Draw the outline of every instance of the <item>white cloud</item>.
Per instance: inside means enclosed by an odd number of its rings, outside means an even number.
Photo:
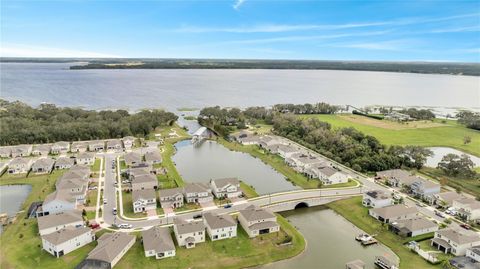
[[[453,28],[439,29],[430,31],[430,33],[447,33],[466,32],[478,32],[480,31],[480,27],[478,25],[476,26],[472,26]]]
[[[243,5],[246,0],[236,0],[236,1],[233,6],[233,8],[237,10]]]
[[[399,39],[397,40],[393,40],[374,42],[362,42],[338,44],[334,45],[335,47],[351,48],[371,50],[377,50],[394,51],[405,50],[420,44],[417,40],[407,39]]]
[[[0,57],[37,57],[60,58],[115,58],[121,56],[115,55],[95,52],[75,50],[56,48],[35,46],[19,44],[2,44],[0,47]]]

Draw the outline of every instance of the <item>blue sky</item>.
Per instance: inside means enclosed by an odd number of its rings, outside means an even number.
[[[480,1],[310,1],[228,0],[206,1],[92,1],[70,0],[43,1],[39,0],[23,1],[1,0],[1,56],[48,57],[150,57],[173,58],[235,58],[336,60],[443,61],[480,62]]]

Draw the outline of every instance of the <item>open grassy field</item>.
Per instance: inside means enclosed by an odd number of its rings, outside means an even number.
[[[385,120],[377,120],[357,115],[349,114],[339,114],[337,115],[302,115],[303,118],[316,118],[322,121],[330,123],[334,128],[345,127],[352,127],[364,133],[375,137],[385,144],[390,145],[407,145],[432,146],[443,146],[455,148],[480,157],[480,131],[476,131],[465,127],[452,120],[447,120],[443,124],[441,120],[429,121],[417,121],[404,124]],[[463,139],[466,136],[470,136],[472,140],[471,144],[463,145]]]
[[[361,204],[362,197],[356,197],[349,199],[336,201],[327,205],[327,206],[335,211],[362,230],[369,234],[376,234],[375,238],[388,247],[400,257],[400,268],[410,269],[411,268],[440,268],[440,265],[434,266],[426,261],[418,255],[410,251],[410,250],[402,244],[409,240],[394,234],[387,230],[387,226],[383,226],[380,222],[368,215],[368,208],[363,207]]]
[[[207,239],[206,243],[201,243],[192,249],[187,249],[177,246],[175,257],[157,260],[153,257],[149,258],[145,258],[143,248],[139,239],[130,250],[115,267],[120,269],[127,268],[217,268],[244,268],[268,263],[292,257],[297,255],[302,252],[305,247],[305,242],[302,236],[287,220],[278,215],[278,220],[281,226],[281,232],[273,234],[263,235],[251,240],[239,225],[237,238],[231,239],[221,240],[213,242]],[[287,234],[292,237],[292,245],[280,246],[276,244],[282,242]]]

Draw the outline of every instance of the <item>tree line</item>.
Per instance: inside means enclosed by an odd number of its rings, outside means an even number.
[[[0,121],[1,125],[0,140],[1,145],[31,144],[34,143],[49,143],[59,141],[71,141],[100,139],[119,138],[130,135],[139,136],[143,137],[147,135],[157,127],[169,125],[173,124],[178,118],[175,114],[161,110],[143,110],[137,113],[132,114],[125,110],[105,110],[101,111],[85,110],[80,108],[58,107],[52,104],[43,104],[35,108],[19,101],[11,102],[0,99]]]
[[[480,113],[476,112],[466,111],[461,111],[455,116],[458,118],[458,122],[464,125],[468,128],[478,130],[480,130]]]

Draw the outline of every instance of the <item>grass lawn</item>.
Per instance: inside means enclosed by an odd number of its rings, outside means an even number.
[[[384,120],[376,120],[357,115],[349,114],[338,114],[336,115],[303,115],[300,117],[309,118],[313,117],[322,121],[330,123],[334,128],[345,127],[352,127],[364,133],[375,137],[384,144],[391,145],[415,145],[431,147],[432,146],[443,146],[455,148],[475,155],[480,157],[480,131],[469,129],[452,120],[448,120],[444,123],[439,120],[432,121],[411,122],[407,124],[403,124]],[[470,136],[472,140],[471,144],[463,145],[463,139],[466,136]]]
[[[168,173],[165,175],[157,175],[157,178],[159,183],[160,189],[164,189],[175,188],[177,187],[177,184],[175,180],[168,175]]]
[[[91,165],[91,171],[95,173],[98,173],[100,169],[101,159],[102,158],[96,158],[94,163],[95,164]]]
[[[205,268],[243,268],[255,266],[289,258],[297,255],[302,252],[305,247],[305,241],[299,232],[281,216],[278,216],[278,220],[281,226],[282,231],[280,233],[265,235],[251,240],[239,225],[237,238],[231,239],[221,240],[213,242],[208,240],[199,244],[194,249],[187,249],[177,246],[175,257],[157,260],[153,257],[149,258],[145,258],[143,248],[139,239],[131,249],[116,266],[116,268]],[[280,242],[288,235],[292,237],[292,244],[285,246],[276,246]]]
[[[201,206],[196,204],[190,203],[183,203],[185,204],[181,207],[174,209],[174,212],[180,212],[190,210],[201,209]]]
[[[465,192],[469,193],[476,196],[480,197],[480,179],[473,179],[455,178],[447,176],[440,170],[435,168],[423,167],[419,172],[423,175],[437,180],[442,182],[441,178],[442,179],[446,179],[446,184],[454,188],[458,188]]]
[[[254,187],[247,184],[242,181],[240,181],[240,187],[242,190],[247,199],[257,197],[259,196],[255,190]]]
[[[98,193],[98,189],[96,190],[88,190],[86,202],[86,206],[96,206]]]
[[[87,220],[94,220],[95,218],[95,213],[97,212],[93,211],[87,211],[87,212],[86,216],[85,216]]]
[[[124,159],[121,159],[120,162],[120,170],[122,171],[127,169],[127,166]]]
[[[327,205],[327,206],[335,211],[362,230],[369,234],[377,234],[375,238],[388,247],[400,257],[400,268],[410,269],[411,268],[437,268],[440,266],[435,266],[429,263],[419,256],[411,251],[401,243],[409,241],[388,231],[386,226],[384,226],[378,221],[368,215],[368,208],[363,207],[361,204],[362,197],[354,197],[354,198],[336,201]]]
[[[321,189],[336,188],[354,187],[361,183],[357,181],[352,179],[349,179],[348,182],[344,183],[335,184],[329,185],[322,185]]]

